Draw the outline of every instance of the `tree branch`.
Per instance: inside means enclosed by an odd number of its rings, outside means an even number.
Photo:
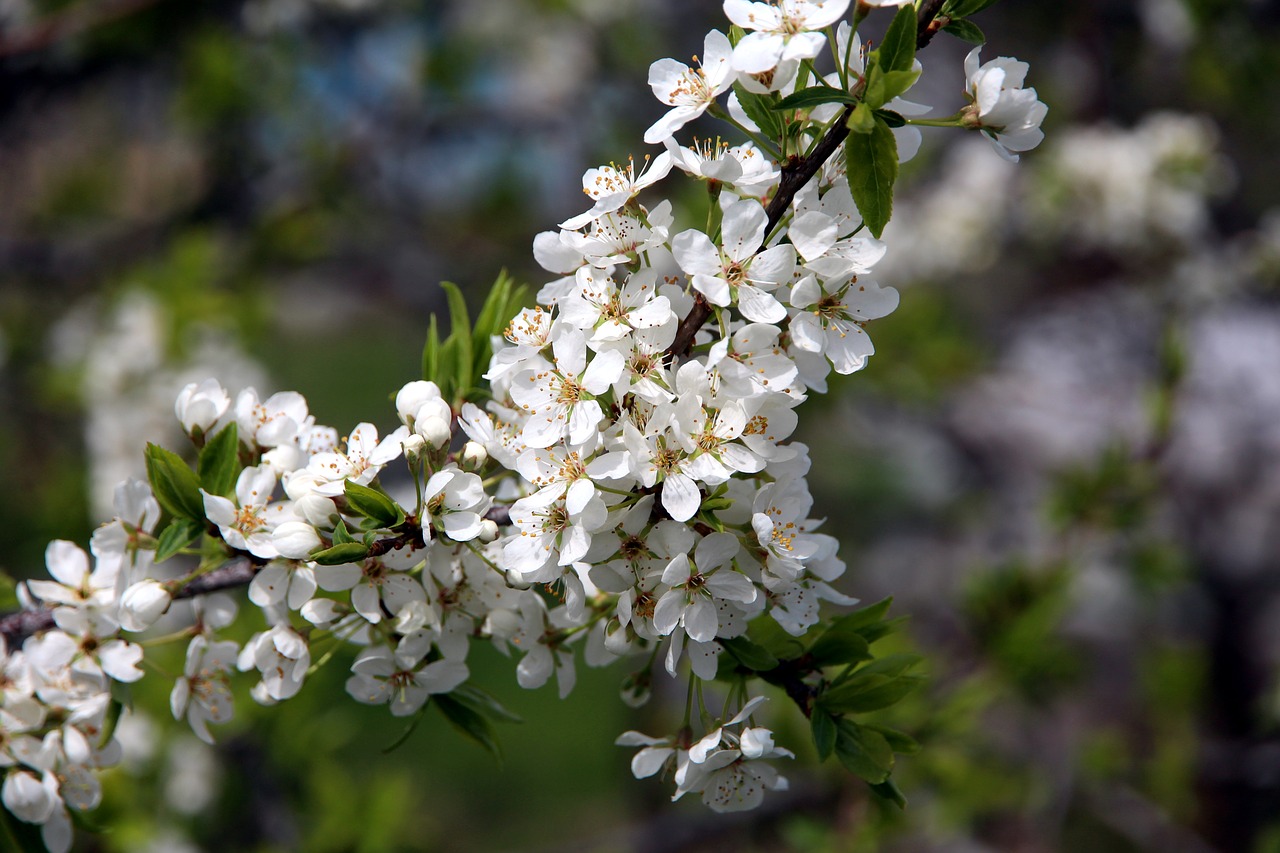
[[[766,209],[769,219],[764,233],[771,232],[786,212],[795,196],[818,172],[849,134],[847,122],[853,110],[849,105],[807,156],[794,157],[782,167],[782,175],[778,188]],[[690,350],[697,333],[712,314],[712,307],[699,292],[695,297],[695,303],[689,314],[680,322],[674,340],[665,353],[669,357],[684,357]],[[943,24],[940,20],[935,20],[945,0],[925,0],[918,9],[917,50],[926,46]]]
[[[262,563],[248,556],[238,556],[219,568],[197,577],[177,591],[172,597],[176,600],[186,599],[205,594],[248,584]],[[25,610],[0,618],[0,632],[10,650],[18,649],[26,639],[36,633],[49,630],[54,627],[53,609],[47,607],[34,610]]]

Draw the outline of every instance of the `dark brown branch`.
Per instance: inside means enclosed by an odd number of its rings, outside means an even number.
[[[178,590],[173,596],[174,600],[186,599],[205,594],[249,584],[261,563],[247,556],[240,556],[221,567],[196,578]],[[22,611],[0,618],[0,632],[10,650],[19,648],[26,639],[34,634],[51,629],[54,625],[53,610],[48,608]]]
[[[848,106],[813,149],[805,157],[793,157],[783,166],[780,183],[766,210],[768,218],[765,234],[770,233],[781,220],[796,195],[818,172],[850,133],[847,123],[854,107]],[[682,357],[688,354],[698,332],[712,314],[712,307],[701,294],[695,294],[695,303],[690,312],[679,324],[675,337],[666,354],[670,357]],[[917,50],[924,48],[945,22],[935,19],[946,0],[926,0],[919,8],[917,30]]]

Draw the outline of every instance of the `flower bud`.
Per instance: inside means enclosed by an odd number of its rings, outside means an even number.
[[[203,433],[208,431],[230,407],[230,397],[216,379],[207,379],[200,383],[189,383],[180,391],[175,404],[175,413],[184,430],[190,435],[198,432]]]
[[[424,439],[426,447],[433,450],[448,446],[452,438],[449,420],[432,414],[415,422],[415,432]]]
[[[474,441],[468,441],[462,449],[459,459],[459,464],[462,469],[469,472],[474,472],[480,470],[488,460],[488,453],[484,446]]]
[[[281,556],[291,559],[306,559],[308,555],[322,544],[321,540],[314,527],[304,522],[294,521],[288,521],[280,524],[272,533],[272,543]]]
[[[415,433],[408,436],[404,441],[402,445],[405,456],[411,459],[421,454],[426,445],[425,439],[420,435]]]
[[[158,581],[147,579],[134,584],[127,588],[121,597],[119,616],[121,626],[127,631],[136,632],[145,630],[155,623],[167,610],[172,600],[169,592]]]
[[[440,390],[435,383],[423,380],[418,380],[406,384],[396,395],[396,407],[401,420],[412,428],[415,419],[420,409],[429,401],[441,399]]]
[[[476,536],[477,540],[483,543],[487,543],[495,541],[499,536],[499,529],[497,524],[491,519],[483,519],[481,523],[481,532]]]

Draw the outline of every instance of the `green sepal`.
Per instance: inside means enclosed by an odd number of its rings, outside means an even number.
[[[842,89],[824,85],[803,89],[792,94],[771,105],[770,109],[777,111],[800,109],[808,109],[830,103],[853,104],[858,103],[858,99]]]
[[[720,645],[735,659],[743,666],[755,672],[767,672],[777,667],[779,663],[778,658],[763,646],[751,641],[744,636],[719,640]]]
[[[201,487],[210,494],[224,496],[228,496],[232,494],[241,470],[237,424],[232,422],[217,433],[201,450],[198,462],[198,474]]]
[[[202,534],[205,528],[204,522],[192,519],[182,518],[176,518],[162,530],[157,539],[155,562],[159,563],[164,561],[186,548]]]
[[[368,547],[358,542],[348,542],[317,551],[311,554],[308,559],[318,564],[327,566],[340,565],[361,561],[368,556]]]
[[[173,516],[177,517],[204,520],[204,503],[200,491],[200,482],[195,472],[175,453],[148,442],[145,453],[146,469],[153,493],[161,506]]]
[[[877,796],[894,804],[901,810],[905,810],[907,803],[907,799],[896,783],[891,777],[882,782],[868,785],[872,792]]]
[[[878,66],[886,72],[901,71],[908,71],[912,68],[915,56],[917,36],[917,13],[913,4],[908,3],[900,8],[888,28],[877,50],[873,52]]]
[[[835,747],[838,731],[835,719],[823,710],[814,708],[810,719],[811,729],[816,751],[820,760],[824,760],[831,755]]]
[[[982,30],[969,20],[957,18],[952,20],[941,29],[965,42],[976,45],[982,45],[986,43],[986,37]]]
[[[778,139],[782,137],[784,129],[782,118],[779,114],[773,111],[773,105],[777,99],[775,95],[763,95],[751,92],[746,89],[739,83],[734,83],[733,88],[738,97],[739,103],[746,114],[760,129],[765,138]]]
[[[876,118],[875,125],[869,134],[851,133],[845,142],[846,171],[852,195],[867,228],[875,238],[879,239],[892,214],[893,190],[898,172],[898,158],[895,138],[892,131],[882,119]]]
[[[348,506],[352,511],[374,521],[379,528],[394,528],[405,521],[404,511],[387,495],[377,490],[346,480],[345,485],[345,494]]]
[[[888,779],[894,764],[894,753],[887,740],[878,732],[859,725],[848,719],[839,719],[837,723],[837,736],[834,750],[837,757],[850,772],[873,784],[883,783]]]
[[[501,761],[502,755],[499,743],[490,723],[481,713],[450,695],[442,694],[434,697],[435,703],[445,717],[456,729],[488,751]]]

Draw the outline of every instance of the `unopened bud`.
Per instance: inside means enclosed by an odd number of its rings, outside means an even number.
[[[423,438],[426,446],[430,449],[438,449],[448,446],[452,438],[452,434],[448,420],[435,415],[430,416],[417,420],[415,424],[415,433]]]
[[[491,519],[483,519],[481,522],[481,529],[476,538],[483,543],[487,543],[495,541],[500,535],[499,529],[497,523]]]
[[[471,472],[479,471],[488,460],[488,453],[484,446],[474,441],[468,441],[462,449],[459,459],[460,466],[463,470]]]
[[[505,574],[507,584],[511,587],[518,590],[525,590],[530,588],[531,584],[525,580],[522,573],[514,569],[508,569]]]
[[[150,627],[166,612],[171,602],[171,594],[156,580],[145,580],[129,586],[121,596],[119,617],[121,625],[125,630],[135,632],[144,630]]]

